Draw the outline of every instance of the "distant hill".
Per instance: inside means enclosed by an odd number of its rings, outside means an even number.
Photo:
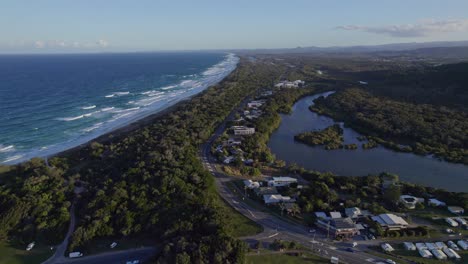
[[[417,69],[403,69],[399,71],[386,71],[364,72],[358,74],[366,76],[369,83],[367,89],[372,93],[413,102],[418,103],[424,103],[448,106],[468,110],[467,101],[468,103],[468,63],[455,63]]]
[[[468,41],[442,41],[440,42],[426,42],[420,43],[416,42],[412,43],[400,43],[377,45],[348,46],[317,47],[316,46],[304,47],[291,48],[269,49],[260,49],[238,50],[234,50],[235,52],[244,53],[269,54],[296,53],[366,53],[384,51],[404,51],[421,49],[434,48],[468,47]]]

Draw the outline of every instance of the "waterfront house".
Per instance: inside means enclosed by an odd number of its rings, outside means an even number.
[[[255,133],[255,128],[252,128],[244,126],[233,126],[232,128],[234,132],[234,135],[239,136],[247,135],[251,135]]]
[[[297,179],[296,178],[288,177],[272,177],[272,180],[268,181],[268,185],[270,186],[281,187],[288,186],[293,183],[297,183]]]

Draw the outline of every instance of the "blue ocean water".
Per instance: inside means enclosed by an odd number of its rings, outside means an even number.
[[[8,55],[0,56],[0,163],[13,164],[37,156],[44,157],[81,144],[105,133],[163,109],[220,81],[236,67],[239,59],[232,54],[217,53],[185,52],[178,53],[93,54],[67,55]]]

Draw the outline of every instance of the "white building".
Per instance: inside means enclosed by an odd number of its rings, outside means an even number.
[[[467,224],[466,220],[460,217],[455,217],[454,220],[456,221],[461,225],[467,225]]]
[[[297,179],[290,177],[272,177],[272,180],[268,181],[268,185],[271,186],[279,187],[288,186],[293,183],[297,183]]]
[[[448,206],[447,208],[449,212],[450,212],[454,214],[460,215],[464,214],[464,208],[457,206]]]
[[[438,249],[433,249],[435,250],[431,250],[431,252],[435,257],[436,258],[439,260],[443,260],[447,259],[447,257],[442,251]]]
[[[234,161],[235,157],[233,156],[228,156],[230,157],[226,157],[223,161],[223,163],[228,164],[229,164]]]
[[[457,241],[458,246],[462,248],[463,250],[467,250],[468,248],[468,242],[467,244],[464,240],[461,240]]]
[[[250,189],[252,189],[259,188],[260,186],[259,182],[250,180],[245,180],[243,181],[245,186]]]
[[[404,242],[403,245],[404,243],[404,247],[406,250],[415,251],[416,249],[416,245],[415,247],[414,243],[410,242]]]
[[[426,243],[416,243],[415,245],[417,249],[417,250],[421,251],[419,250],[426,250],[427,248],[425,244]]]
[[[284,202],[295,202],[295,199],[292,198],[288,196],[283,196],[279,194],[270,194],[268,195],[263,195],[263,199],[266,205],[267,204],[274,204]]]
[[[449,258],[461,259],[461,258],[458,253],[456,253],[453,249],[449,248],[444,248],[443,251]]]
[[[446,206],[446,203],[434,198],[432,198],[428,200],[428,204],[432,206]]]
[[[435,243],[436,247],[436,248],[440,249],[447,248],[447,245],[443,242],[437,242]]]
[[[459,226],[458,222],[457,222],[454,220],[450,218],[445,218],[445,220],[450,226],[455,227]]]
[[[360,208],[356,207],[351,207],[353,208],[345,208],[345,215],[354,219],[359,217],[362,216],[362,212],[361,212]]]
[[[382,245],[381,243],[381,248],[386,252],[390,252],[394,251],[394,249],[391,245],[387,243],[383,243]]]
[[[342,216],[340,212],[334,211],[332,212],[330,212],[330,217],[333,219],[337,219],[342,218]]]
[[[431,258],[434,256],[426,249],[421,249],[423,250],[418,250],[418,251],[421,256],[421,257],[426,258]]]
[[[232,128],[234,132],[234,135],[238,136],[241,135],[251,135],[255,133],[255,128],[251,128],[243,126],[233,126]]]
[[[266,101],[264,100],[255,100],[257,101],[252,101],[247,104],[249,108],[257,108],[262,106]]]
[[[297,81],[284,81],[280,82],[274,86],[277,88],[296,88],[301,87],[305,85],[305,81],[299,80],[295,80]]]
[[[408,209],[415,209],[417,203],[423,203],[425,199],[416,197],[409,195],[401,195],[399,201]]]
[[[372,220],[378,223],[384,228],[388,229],[389,230],[398,230],[404,228],[406,228],[409,224],[402,218],[396,215],[392,214],[380,214],[382,215],[374,216],[373,215]]]

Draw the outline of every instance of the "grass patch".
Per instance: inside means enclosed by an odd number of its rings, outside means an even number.
[[[241,214],[222,199],[220,199],[226,213],[227,217],[229,217],[228,223],[229,223],[232,235],[236,237],[241,237],[258,234],[262,232],[263,230],[262,226],[261,226],[245,216]]]
[[[6,242],[0,242],[0,264],[36,264],[41,263],[50,257],[54,252],[47,246],[37,245],[30,251],[25,250],[26,246],[21,245],[13,245]]]
[[[284,253],[272,252],[274,251],[263,251],[257,255],[252,254],[246,256],[246,262],[244,263],[251,264],[260,264],[264,263],[273,264],[283,264],[306,263],[329,263],[329,260],[318,256],[313,255],[309,253],[296,253],[292,254]]]

